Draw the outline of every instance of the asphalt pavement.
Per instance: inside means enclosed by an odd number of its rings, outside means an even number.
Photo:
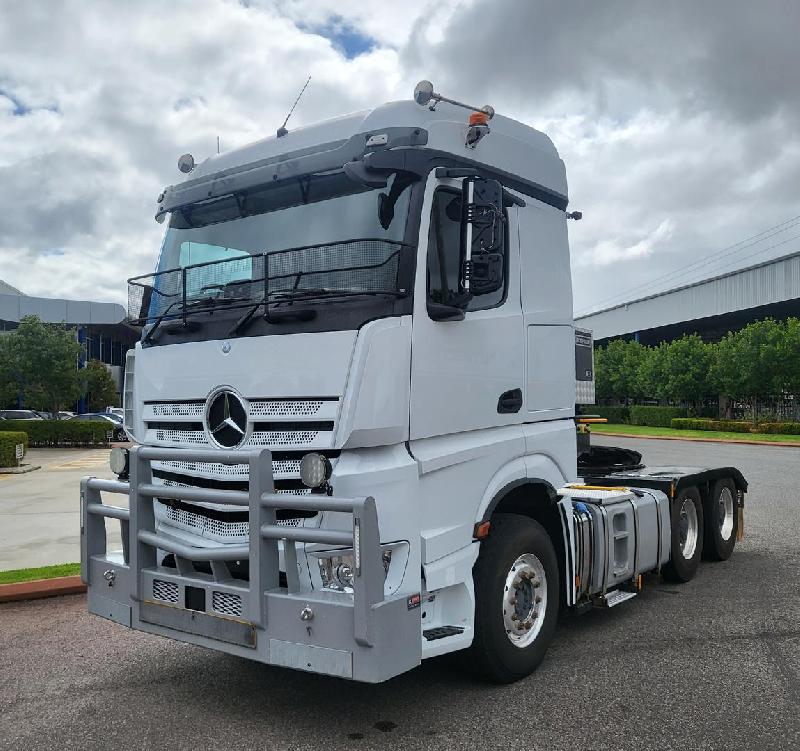
[[[703,563],[697,577],[685,586],[654,582],[638,597],[611,610],[565,617],[545,662],[533,676],[512,686],[486,686],[457,671],[448,659],[437,659],[385,684],[371,686],[274,668],[125,629],[86,613],[84,596],[0,605],[0,749],[308,749],[473,748],[536,749],[700,749],[707,750],[800,748],[800,555],[799,528],[800,449],[683,442],[597,438],[601,441],[640,449],[649,464],[737,465],[751,483],[746,512],[746,536],[728,563]]]

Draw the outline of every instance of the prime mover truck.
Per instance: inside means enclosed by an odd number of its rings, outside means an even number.
[[[185,178],[158,195],[156,219],[167,227],[155,272],[129,280],[129,317],[143,326],[141,339],[126,357],[123,422],[133,447],[111,452],[116,481],[85,477],[81,486],[81,569],[91,612],[128,627],[275,665],[368,682],[386,681],[433,656],[463,650],[468,665],[493,681],[510,682],[527,675],[539,665],[557,629],[560,610],[616,606],[636,596],[649,572],[688,582],[702,558],[725,560],[742,532],[745,480],[735,468],[644,467],[635,452],[589,446],[586,422],[575,406],[593,402],[592,335],[574,326],[567,225],[567,185],[564,165],[548,136],[510,118],[447,99],[424,80],[406,100],[275,135],[196,163],[189,154],[178,161]],[[123,550],[107,549],[106,521],[121,523]],[[128,507],[104,503],[104,493],[128,495]]]

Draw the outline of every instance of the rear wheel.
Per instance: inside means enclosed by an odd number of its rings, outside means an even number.
[[[704,527],[703,504],[698,490],[694,486],[681,491],[677,498],[673,500],[671,508],[671,559],[663,568],[665,577],[675,582],[687,582],[693,578],[696,573],[702,554],[704,538]]]
[[[706,509],[705,526],[704,555],[707,559],[719,561],[726,560],[730,557],[735,546],[738,529],[738,493],[735,485],[731,479],[721,479],[714,483]]]
[[[510,683],[528,675],[540,664],[552,639],[557,620],[559,603],[559,573],[555,551],[547,533],[539,523],[527,517],[513,514],[497,514],[493,517],[490,536],[481,546],[481,550],[474,572],[475,594],[475,638],[467,653],[468,665],[486,679],[500,683]]]

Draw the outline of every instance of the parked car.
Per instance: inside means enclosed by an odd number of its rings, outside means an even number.
[[[15,410],[4,410],[0,411],[0,417],[6,420],[42,420],[43,418],[36,412],[32,410],[20,409]]]
[[[124,416],[124,413],[122,407],[115,407],[107,406],[105,412],[108,414],[112,414],[118,416],[121,421]]]
[[[113,441],[127,441],[128,439],[122,424],[122,419],[111,413],[86,413],[71,417],[70,420],[91,421],[104,421],[109,423]]]

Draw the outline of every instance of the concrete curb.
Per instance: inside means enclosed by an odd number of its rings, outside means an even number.
[[[789,447],[800,448],[800,442],[775,442],[741,439],[728,439],[676,436],[631,434],[612,432],[604,432],[600,430],[594,429],[591,432],[597,435],[601,435],[611,437],[638,438],[651,440],[677,440],[699,442],[707,442],[731,444],[738,444],[781,447]]]
[[[26,464],[19,467],[0,467],[0,474],[22,474],[31,472],[42,468],[38,465],[30,465]]]
[[[63,595],[84,593],[86,589],[79,576],[71,576],[36,580],[0,585],[0,603],[43,598]]]

